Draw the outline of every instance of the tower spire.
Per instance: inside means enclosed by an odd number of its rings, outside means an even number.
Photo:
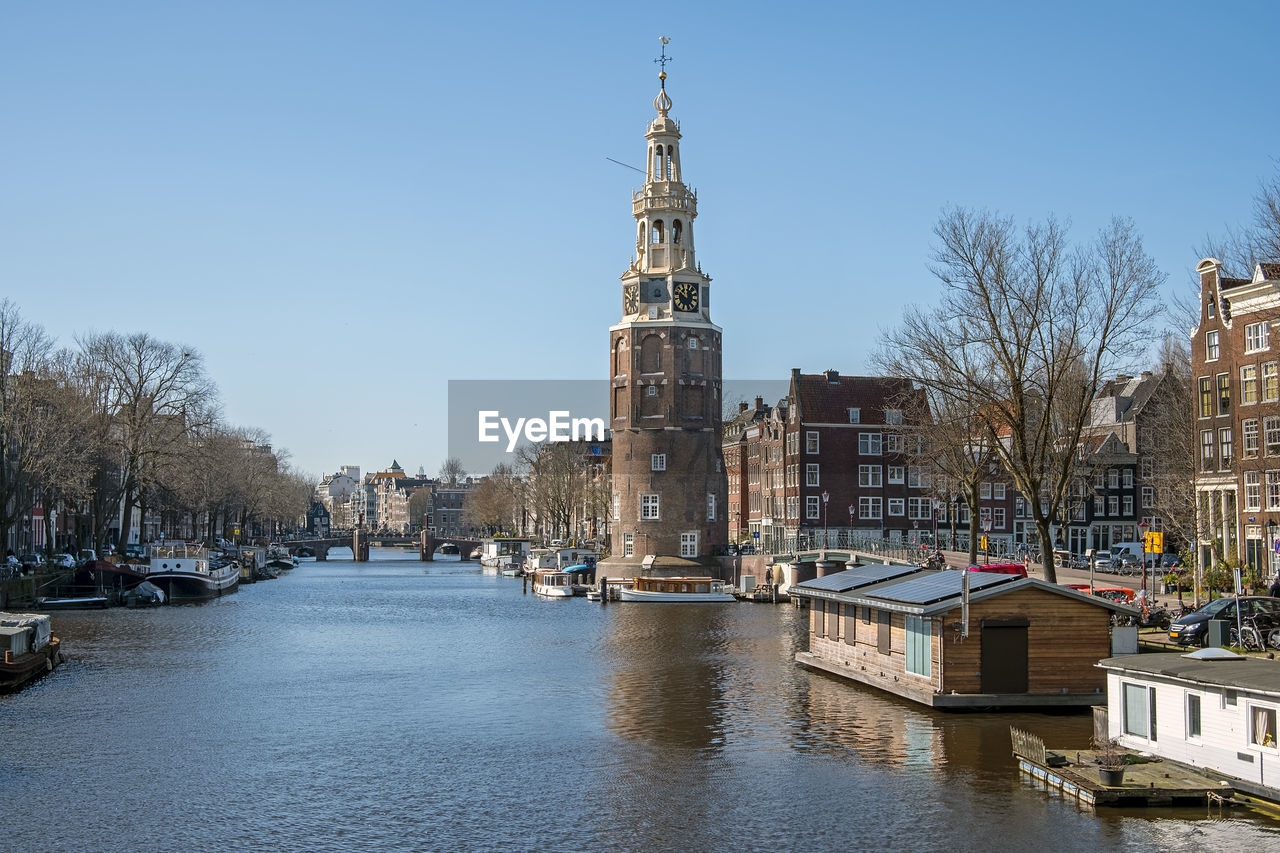
[[[660,91],[654,100],[654,107],[662,117],[666,117],[672,105],[671,99],[665,92],[665,65],[674,59],[665,55],[665,48],[671,39],[663,35],[660,39],[661,47],[660,57],[653,60],[660,68],[659,78],[660,82]]]

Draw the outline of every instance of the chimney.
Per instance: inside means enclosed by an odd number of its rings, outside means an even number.
[[[746,412],[748,409],[748,403],[744,401],[739,401],[739,414]]]
[[[1118,374],[1115,381],[1119,384],[1127,383],[1131,378],[1128,374]]]
[[[760,410],[764,407],[762,395],[755,398],[755,409]]]

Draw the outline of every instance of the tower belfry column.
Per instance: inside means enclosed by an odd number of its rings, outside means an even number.
[[[709,310],[711,278],[703,273],[696,260],[693,223],[697,215],[697,194],[684,183],[680,152],[681,131],[669,113],[673,103],[665,90],[667,57],[663,38],[659,92],[652,103],[657,114],[646,126],[646,178],[643,188],[633,193],[632,212],[636,228],[635,257],[621,277],[621,321],[610,327],[610,411],[613,440],[611,554],[604,567],[607,574],[646,573],[676,575],[704,563],[697,573],[707,573],[714,565],[713,557],[727,542],[727,482],[721,455],[722,330],[711,321]]]

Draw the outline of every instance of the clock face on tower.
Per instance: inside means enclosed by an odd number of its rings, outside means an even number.
[[[625,314],[631,314],[636,312],[638,305],[638,286],[635,284],[626,284],[623,290],[623,305]]]
[[[678,282],[673,287],[673,303],[676,310],[684,312],[693,312],[698,310],[699,287],[696,283]]]

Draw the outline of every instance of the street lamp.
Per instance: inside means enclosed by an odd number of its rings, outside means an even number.
[[[848,508],[849,516],[849,532],[848,543],[850,548],[852,549],[854,545],[854,526],[855,506],[851,503]]]
[[[951,494],[950,507],[950,550],[956,550],[956,525],[958,510],[959,494],[954,492]]]
[[[940,550],[938,542],[938,514],[942,505],[941,499],[934,498],[931,503],[933,518],[933,540],[932,545],[935,550]]]
[[[823,547],[825,550],[828,546],[828,525],[827,521],[828,517],[827,512],[827,507],[830,497],[829,492],[825,491],[822,493],[824,528],[824,532]]]
[[[1276,574],[1274,570],[1275,539],[1277,523],[1274,519],[1270,519],[1266,522],[1266,526],[1268,533],[1268,560],[1267,564],[1269,570],[1268,574],[1273,576],[1273,581]]]
[[[1139,536],[1139,540],[1142,544],[1141,557],[1141,565],[1142,579],[1141,588],[1143,592],[1143,600],[1146,601],[1147,579],[1147,572],[1146,553],[1147,549],[1146,540],[1146,522],[1143,521],[1138,524]],[[1154,579],[1152,585],[1152,592],[1154,595]]]

